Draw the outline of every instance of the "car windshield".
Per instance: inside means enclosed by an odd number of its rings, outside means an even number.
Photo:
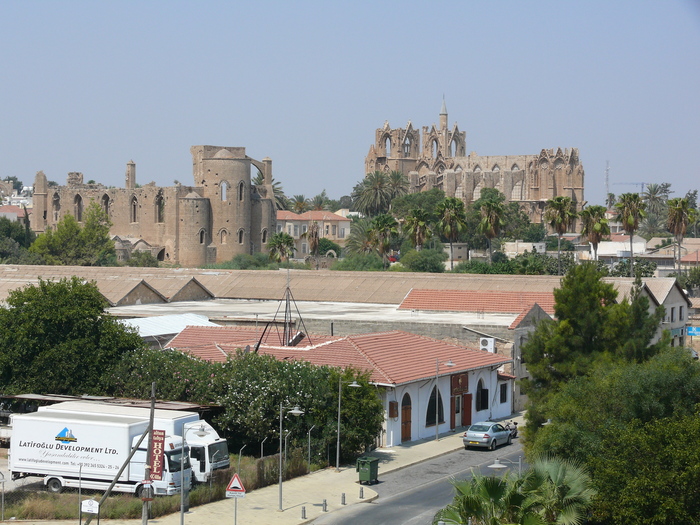
[[[476,432],[485,432],[489,430],[491,426],[487,425],[483,425],[475,424],[477,425],[472,425],[469,427],[469,431]]]
[[[211,444],[208,449],[209,451],[209,462],[214,463],[224,460],[228,458],[228,450],[226,441],[222,441],[220,442]]]
[[[182,458],[181,449],[177,449],[172,451],[166,451],[166,456],[168,460],[168,468],[170,472],[180,471],[182,467],[182,469],[186,469],[190,468],[189,451],[189,447],[186,447],[186,453],[184,459],[184,465],[181,466],[181,456]]]

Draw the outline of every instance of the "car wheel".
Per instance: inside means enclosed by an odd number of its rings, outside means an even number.
[[[512,436],[509,435],[507,438],[507,440],[506,444],[509,445],[512,443]]]
[[[489,448],[489,450],[493,451],[496,450],[496,445],[497,447],[496,441],[495,439],[491,441]]]
[[[57,494],[62,492],[63,488],[63,486],[60,480],[56,478],[52,478],[48,480],[47,484],[47,488],[48,492]]]
[[[469,450],[469,446],[468,445],[464,445],[464,449],[467,450]]]

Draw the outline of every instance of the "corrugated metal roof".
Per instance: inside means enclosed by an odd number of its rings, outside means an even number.
[[[185,314],[177,314],[139,318],[127,319],[120,319],[120,322],[136,329],[141,337],[152,337],[170,335],[179,333],[189,326],[198,326],[215,327],[219,325],[210,322],[206,316],[189,313]]]

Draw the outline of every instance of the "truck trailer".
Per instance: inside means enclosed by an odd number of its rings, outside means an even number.
[[[154,428],[165,431],[166,435],[183,437],[189,451],[190,461],[192,467],[193,481],[197,483],[206,483],[215,470],[228,468],[231,464],[226,440],[220,437],[214,428],[207,422],[201,419],[196,412],[156,409],[154,413]],[[72,414],[81,414],[85,413],[136,417],[147,421],[150,416],[150,409],[90,401],[68,401],[38,408],[39,412],[48,412]]]
[[[148,427],[150,421],[128,416],[103,414],[46,412],[42,411],[29,414],[16,414],[13,418],[13,432],[8,459],[8,468],[13,480],[30,476],[43,477],[44,484],[50,492],[60,493],[65,487],[106,490],[128,458],[131,451]],[[183,443],[181,436],[165,436],[161,480],[152,480],[154,495],[171,495],[181,492],[181,470],[187,488],[191,483],[191,470],[187,453],[182,459]],[[131,459],[114,486],[113,491],[131,493],[140,496],[146,484],[145,475],[148,439],[145,438]]]

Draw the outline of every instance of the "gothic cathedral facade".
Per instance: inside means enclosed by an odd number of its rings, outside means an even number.
[[[409,122],[405,128],[391,128],[387,121],[375,134],[375,141],[365,159],[365,173],[399,171],[409,179],[411,193],[438,188],[443,190],[448,197],[458,197],[467,204],[479,200],[482,188],[494,188],[503,193],[507,202],[518,202],[533,222],[541,224],[546,201],[557,196],[570,196],[579,212],[584,202],[584,171],[577,148],[565,149],[542,149],[538,155],[479,156],[474,152],[467,154],[466,132],[460,131],[456,123],[450,129],[446,107],[443,100],[439,126],[422,126],[422,133]]]

